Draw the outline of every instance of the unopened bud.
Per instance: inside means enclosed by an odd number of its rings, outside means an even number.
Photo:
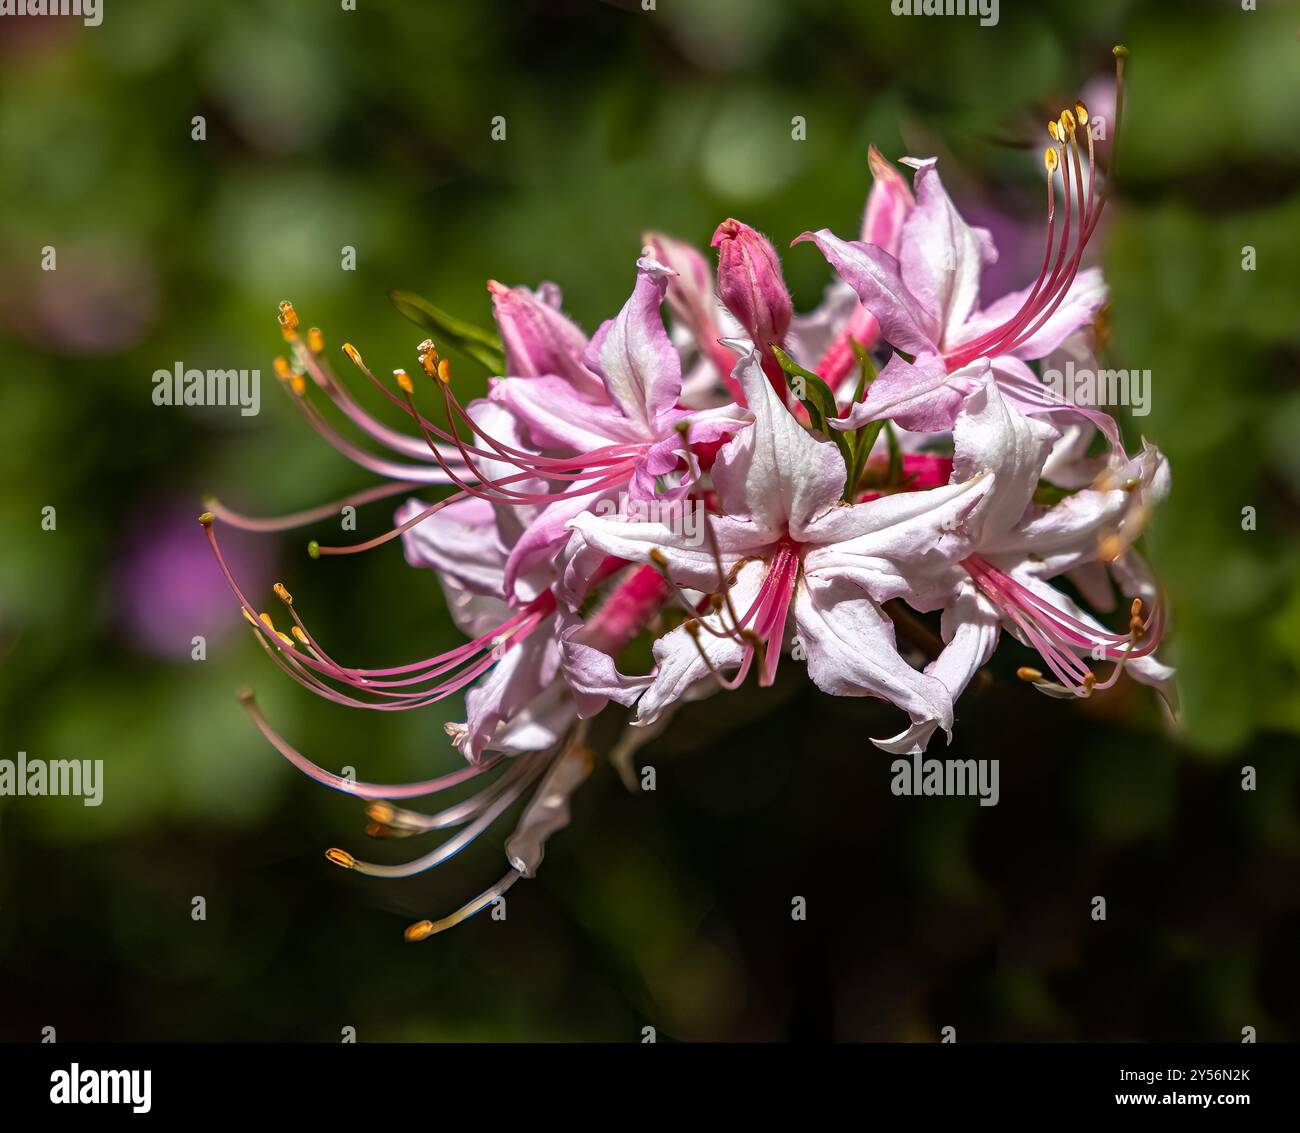
[[[744,328],[753,342],[763,349],[781,344],[789,327],[792,316],[792,302],[782,275],[777,255],[771,243],[757,231],[734,219],[728,219],[718,226],[711,244],[718,249],[718,290],[723,302]]]

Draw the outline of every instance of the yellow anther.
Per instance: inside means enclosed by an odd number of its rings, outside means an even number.
[[[1077,124],[1073,112],[1067,108],[1061,112],[1060,119],[1060,127],[1064,135],[1064,139],[1073,139]]]
[[[345,342],[342,346],[344,352],[352,363],[359,367],[363,364],[359,353],[354,346],[350,343]]]
[[[277,356],[274,360],[273,364],[276,375],[282,380],[288,380],[292,372],[288,359],[282,356]]]
[[[404,931],[404,938],[409,942],[419,942],[431,936],[434,931],[434,925],[432,921],[422,920],[407,927]]]
[[[277,631],[277,636],[282,643],[292,648],[294,643],[290,636],[282,632]]]
[[[211,511],[204,511],[199,517],[199,523],[205,527],[210,527],[216,518]]]
[[[417,346],[417,355],[423,372],[429,377],[437,377],[438,364],[440,359],[433,340],[425,339]]]
[[[1112,562],[1122,554],[1125,548],[1124,540],[1116,533],[1111,533],[1102,537],[1099,543],[1098,557],[1104,562]]]
[[[1080,100],[1075,103],[1075,114],[1080,126],[1087,126],[1089,119],[1089,115],[1085,104]]]
[[[1092,691],[1096,683],[1097,679],[1094,673],[1088,672],[1084,677],[1082,682],[1084,687],[1088,692]]]
[[[302,374],[293,374],[289,379],[289,387],[294,395],[298,397],[304,397],[306,390],[306,381]]]
[[[1018,667],[1016,674],[1019,679],[1026,682],[1037,682],[1043,680],[1043,675],[1041,671],[1027,666]]]
[[[281,325],[287,331],[296,331],[299,324],[299,320],[293,305],[290,301],[286,300],[279,304],[279,312],[278,320]]]
[[[652,563],[661,570],[665,570],[669,566],[667,556],[659,548],[655,547],[650,549],[648,555]]]
[[[311,327],[308,332],[308,346],[311,351],[318,354],[324,351],[324,339],[321,330],[317,327]]]
[[[1055,141],[1062,141],[1063,139],[1060,135],[1058,124],[1056,120],[1048,121],[1047,127],[1047,131],[1050,137]]]
[[[343,868],[350,869],[354,867],[355,861],[352,855],[341,849],[335,848],[331,848],[326,851],[325,856],[330,862]]]
[[[700,624],[698,619],[692,617],[685,620],[682,627],[688,635],[694,638],[698,637],[701,629]]]
[[[408,373],[403,369],[397,369],[392,372],[398,385],[406,394],[414,394],[414,386]]]
[[[1044,157],[1044,164],[1046,169],[1049,174],[1054,174],[1059,166],[1059,159],[1057,151],[1054,147],[1049,147],[1045,150]]]
[[[390,803],[383,801],[372,801],[367,805],[366,814],[373,822],[385,825],[391,825],[395,815],[395,809]]]
[[[445,358],[441,358],[437,364],[437,371],[436,375],[439,381],[445,384],[449,384],[451,377],[450,365],[449,360]]]
[[[273,633],[277,632],[270,615],[266,612],[261,612],[258,617],[264,625]]]
[[[1130,609],[1131,617],[1136,618],[1141,617],[1143,610],[1143,604],[1140,597],[1135,597],[1132,601]]]
[[[252,616],[246,608],[241,607],[241,612],[248,622],[256,627],[258,624],[258,620]]]
[[[281,582],[276,582],[273,586],[273,591],[277,597],[287,606],[291,606],[293,602],[292,596],[285,586]]]
[[[291,628],[292,635],[299,643],[305,646],[309,644],[309,640],[306,634],[301,627],[295,624]]]

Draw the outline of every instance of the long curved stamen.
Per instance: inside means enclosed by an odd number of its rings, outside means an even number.
[[[1079,102],[1048,124],[1048,132],[1058,148],[1048,148],[1045,158],[1049,197],[1047,255],[1039,277],[1016,313],[998,327],[945,352],[945,363],[951,373],[979,357],[1011,353],[1029,341],[1046,323],[1065,300],[1076,278],[1085,248],[1099,224],[1115,175],[1123,92],[1123,63],[1128,50],[1116,47],[1116,96],[1115,150],[1105,185],[1098,189],[1095,176],[1095,154],[1086,106]],[[1053,257],[1051,253],[1055,172],[1060,167],[1064,202],[1064,219],[1060,243]],[[1077,135],[1082,128],[1087,136],[1088,182],[1085,190],[1082,173],[1083,159]],[[1072,206],[1077,212],[1076,224],[1071,225]],[[1073,229],[1073,250],[1066,254]]]
[[[375,440],[403,456],[424,461],[434,460],[421,439],[396,431],[378,421],[363,409],[338,378],[324,356],[324,344],[318,329],[313,328],[306,343],[299,343],[295,349],[295,359],[315,383],[350,420]]]
[[[373,455],[338,433],[304,397],[295,396],[294,401],[310,427],[338,452],[360,467],[390,480],[414,481],[425,485],[450,483],[463,486],[451,463],[434,467],[418,464],[402,463]]]
[[[392,541],[451,504],[470,498],[471,492],[460,491],[425,508],[402,523],[380,535],[360,543],[348,545],[323,545],[312,539],[307,546],[310,557],[348,555],[362,553]],[[522,472],[501,481],[507,483],[531,478],[532,473]],[[600,484],[592,490],[600,490]]]
[[[469,765],[437,778],[402,784],[378,784],[353,780],[336,774],[319,766],[291,745],[269,723],[257,705],[251,689],[240,692],[240,703],[263,735],[287,761],[313,780],[340,792],[371,800],[408,799],[434,794],[469,781],[496,767],[506,757],[495,754],[477,764]]]
[[[555,612],[555,598],[549,590],[497,626],[468,643],[433,657],[403,665],[377,669],[344,667],[332,659],[307,630],[286,589],[277,584],[276,592],[290,612],[298,632],[292,638],[277,631],[268,614],[258,614],[240,589],[221,552],[210,515],[204,515],[204,525],[219,568],[273,662],[298,683],[335,703],[381,711],[409,710],[440,701],[474,681]],[[327,679],[368,698],[364,699],[340,690]]]
[[[426,871],[440,865],[470,844],[516,802],[527,788],[549,764],[553,753],[548,751],[534,756],[518,756],[524,767],[522,774],[472,822],[461,831],[426,854],[407,862],[390,865],[362,861],[341,850],[332,847],[325,856],[334,864],[372,877],[391,878],[406,878]]]
[[[1001,325],[972,341],[960,345],[945,357],[949,370],[958,369],[978,357],[1004,353],[999,344],[1009,341],[1035,316],[1057,291],[1063,278],[1071,236],[1074,202],[1071,190],[1069,150],[1058,124],[1054,121],[1048,125],[1052,137],[1061,139],[1060,149],[1050,148],[1046,151],[1045,166],[1048,172],[1048,193],[1053,202],[1055,173],[1060,168],[1063,199],[1062,227],[1059,240],[1054,252],[1051,246],[1052,208],[1049,204],[1048,259],[1042,270],[1044,274],[1050,264],[1051,271],[1044,282],[1042,273],[1016,313]]]
[[[421,415],[412,400],[413,388],[405,371],[396,371],[401,397],[395,396],[368,368],[355,348],[349,342],[343,345],[344,353],[386,398],[411,416],[421,431],[434,459],[441,463],[447,459],[431,438],[435,438],[455,448],[467,465],[472,468],[475,458],[510,463],[535,475],[552,478],[575,478],[575,472],[590,464],[610,464],[629,459],[644,449],[645,445],[633,443],[617,446],[578,458],[546,457],[505,444],[482,429],[455,398],[450,389],[450,366],[447,359],[439,358],[431,340],[426,340],[418,347],[422,371],[437,381],[442,390],[448,412],[450,433]],[[451,419],[454,415],[490,447],[485,449],[463,441]]]
[[[1084,696],[1114,686],[1128,661],[1147,656],[1155,650],[1162,635],[1164,620],[1163,606],[1157,602],[1145,618],[1142,600],[1134,597],[1130,609],[1130,623],[1127,635],[1093,627],[1054,605],[978,556],[971,556],[961,563],[980,590],[1018,630],[1027,644],[1038,652],[1059,683],[1047,682],[1037,670],[1024,667],[1019,675],[1044,691]],[[1082,658],[1114,661],[1115,667],[1107,680],[1100,682]]]
[[[550,612],[530,611],[526,619],[507,632],[478,639],[472,652],[461,648],[420,663],[430,667],[407,680],[386,681],[358,677],[355,670],[344,670],[327,666],[294,650],[294,642],[284,635],[276,634],[282,646],[260,631],[257,637],[273,661],[295,681],[326,699],[342,705],[381,711],[405,711],[436,703],[459,691],[492,668],[508,649],[516,645],[547,618]],[[465,666],[433,686],[405,692],[390,691],[395,687],[433,680],[460,666]],[[321,680],[321,673],[358,692],[379,698],[378,702],[350,695]]]
[[[683,628],[691,638],[709,672],[724,690],[734,690],[743,682],[755,657],[759,663],[759,682],[762,687],[772,684],[779,664],[786,622],[799,572],[799,553],[796,545],[787,540],[778,545],[767,565],[757,593],[743,616],[738,618],[730,601],[730,578],[719,594],[711,596],[710,605],[719,625],[714,628],[705,617],[693,616],[684,623]],[[745,647],[739,669],[733,678],[723,678],[699,637],[702,630],[714,637],[731,640]]]
[[[228,507],[212,496],[204,498],[204,506],[214,517],[231,526],[243,530],[261,533],[278,533],[336,517],[344,506],[358,506],[428,487],[426,483],[419,481],[401,481],[368,488],[323,505],[277,517],[261,517],[247,516]]]
[[[277,583],[273,589],[285,605],[294,622],[293,637],[327,668],[347,678],[354,678],[368,688],[400,687],[447,671],[461,661],[473,655],[489,644],[499,649],[521,628],[549,615],[556,608],[553,597],[543,594],[497,626],[464,645],[442,653],[436,658],[385,668],[360,668],[343,666],[333,659],[312,635],[293,604],[292,598],[281,584]],[[405,678],[397,680],[375,679],[398,676]]]
[[[649,552],[650,564],[658,571],[666,586],[669,594],[688,615],[687,628],[693,623],[712,636],[739,641],[742,628],[753,612],[753,607],[743,620],[738,617],[731,601],[730,589],[742,563],[737,563],[729,571],[723,563],[710,511],[703,512],[703,527],[714,564],[717,581],[713,592],[697,602],[693,602],[671,577],[667,556],[656,547]],[[709,612],[719,616],[720,627],[714,627],[701,618]],[[728,628],[721,614],[724,609],[732,624]]]
[[[764,648],[759,684],[769,686],[774,682],[782,651],[784,632],[799,570],[799,556],[795,547],[782,544],[768,570],[772,583],[765,610],[755,621],[754,633],[763,644]]]
[[[423,920],[408,926],[404,934],[407,942],[418,942],[453,927],[478,912],[492,904],[522,876],[517,870],[511,869],[495,884],[478,896],[451,914],[437,921]]]
[[[972,570],[982,573],[1018,602],[1024,603],[1060,624],[1063,634],[1074,647],[1091,649],[1100,643],[1108,643],[1109,656],[1113,659],[1119,654],[1118,646],[1128,641],[1130,634],[1121,634],[1099,628],[1082,621],[1048,602],[1039,595],[1004,572],[998,571],[976,555],[967,560]],[[1153,604],[1153,609],[1139,627],[1146,644],[1132,656],[1144,656],[1154,652],[1163,621],[1163,604]]]
[[[575,482],[567,490],[542,492],[510,490],[504,486],[509,478],[496,479],[485,474],[475,461],[470,447],[463,443],[453,417],[461,417],[477,435],[487,437],[485,433],[452,397],[448,383],[443,382],[443,390],[453,442],[480,483],[478,487],[456,482],[470,493],[494,502],[515,503],[548,503],[589,493],[595,489],[589,481],[596,480],[603,484],[623,483],[632,476],[635,460],[647,449],[647,445],[611,446],[569,458],[546,458],[530,457],[527,461],[513,456],[492,457],[521,468],[533,475],[549,479]],[[410,409],[415,412],[412,392],[404,389]]]
[[[1078,148],[1075,121],[1071,111],[1063,111],[1063,121],[1068,116],[1069,126],[1067,132],[1070,152],[1073,156],[1075,191],[1080,199],[1076,248],[1060,280],[1051,293],[1055,296],[1046,307],[1034,312],[1037,317],[1032,326],[1012,331],[995,348],[999,354],[1011,352],[1027,341],[1043,327],[1065,299],[1077,275],[1084,251],[1100,217],[1104,198],[1095,204],[1090,200],[1085,204],[1082,198],[1084,193],[1081,171],[1082,157]],[[1090,185],[1093,175],[1090,170]]]
[[[275,371],[291,397],[306,411],[306,386],[302,374],[307,373],[338,409],[364,432],[398,455],[428,462],[430,455],[416,439],[391,429],[376,420],[357,404],[323,359],[324,339],[319,328],[310,328],[305,339],[298,332],[299,320],[293,304],[286,299],[279,304],[279,319],[285,340],[291,347],[296,367],[283,357],[275,359]],[[377,460],[345,441],[318,415],[309,422],[336,448],[355,460],[354,453],[361,452],[370,460]],[[430,469],[421,469],[414,479],[438,481]],[[372,467],[364,460],[360,460],[364,467]]]
[[[515,758],[508,769],[485,789],[432,815],[392,805],[389,801],[376,800],[369,803],[365,811],[370,824],[366,833],[379,838],[402,838],[462,825],[480,814],[505,790],[518,780],[528,766],[527,759]]]

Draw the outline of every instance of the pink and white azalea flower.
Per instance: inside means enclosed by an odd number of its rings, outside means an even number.
[[[1084,696],[1111,686],[1123,672],[1158,689],[1173,704],[1172,671],[1153,656],[1164,630],[1164,611],[1141,562],[1129,548],[1153,504],[1168,490],[1167,464],[1157,450],[1147,445],[1138,457],[1105,471],[1095,484],[1050,506],[1035,505],[1032,498],[1058,434],[1046,423],[1018,412],[988,377],[960,411],[955,427],[954,482],[991,472],[993,485],[963,522],[968,551],[960,559],[925,564],[913,570],[906,601],[920,611],[943,609],[941,632],[946,647],[926,671],[944,683],[955,700],[991,656],[1002,627],[1039,654],[1050,676],[1026,667],[1020,673],[1043,691],[1058,695]],[[1064,574],[1090,588],[1104,610],[1113,605],[1113,598],[1087,568],[1107,569],[1135,602],[1127,633],[1109,630],[1049,581]],[[894,753],[923,750],[935,729],[923,722],[878,745]],[[1100,681],[1087,662],[1112,662],[1111,676]]]
[[[890,417],[911,430],[938,431],[950,429],[964,398],[981,386],[983,375],[991,370],[1006,393],[1027,413],[1078,413],[1094,421],[1117,446],[1119,433],[1106,413],[1074,407],[1042,386],[1025,362],[1045,357],[1076,329],[1093,321],[1107,294],[1099,268],[1079,269],[1084,250],[1099,221],[1107,198],[1097,190],[1091,159],[1085,192],[1077,131],[1088,119],[1081,103],[1051,127],[1061,147],[1048,149],[1048,225],[1043,268],[1033,285],[977,309],[982,269],[996,261],[997,251],[987,230],[966,225],[941,183],[935,158],[902,160],[915,169],[916,203],[903,221],[897,255],[874,242],[841,240],[828,229],[803,233],[794,242],[813,241],[878,322],[887,341],[913,358],[895,354],[872,386],[868,396],[835,425],[854,429],[871,420]],[[1059,167],[1064,193],[1063,228],[1056,242],[1055,172]]]
[[[585,359],[588,341],[584,333],[562,312],[560,289],[552,283],[543,283],[534,291],[522,286],[507,287],[491,279],[487,286],[492,299],[494,317],[501,335],[505,356],[505,373],[517,377],[559,377],[565,379],[576,394],[594,403],[604,403],[606,396],[600,378],[587,367]]]
[[[948,728],[952,708],[943,686],[912,669],[896,650],[893,624],[876,601],[834,569],[848,562],[877,582],[877,595],[897,596],[906,590],[905,565],[943,554],[944,538],[977,502],[986,486],[978,479],[925,492],[906,493],[855,506],[841,503],[846,468],[835,445],[815,439],[784,407],[765,378],[757,351],[736,368],[754,417],[754,425],[731,440],[721,451],[711,473],[722,508],[703,541],[671,524],[607,518],[587,513],[570,523],[583,540],[607,554],[631,561],[657,564],[677,586],[714,594],[712,612],[693,618],[654,643],[655,677],[637,704],[637,723],[648,723],[699,682],[731,669],[739,670],[725,685],[738,685],[758,658],[760,684],[772,683],[788,633],[799,636],[811,679],[825,691],[837,695],[885,697],[913,718]]]
[[[819,374],[843,401],[850,399],[856,380],[856,359],[853,344],[869,350],[880,339],[880,323],[844,280],[838,277],[828,286],[822,303],[814,310],[793,319],[788,337],[789,354]],[[897,256],[904,222],[916,203],[910,185],[873,144],[868,151],[868,161],[873,179],[862,218],[859,240]]]
[[[402,864],[372,864],[331,848],[330,862],[375,877],[405,877],[440,864],[522,802],[520,822],[505,844],[509,872],[448,917],[411,924],[406,937],[421,941],[488,906],[518,879],[535,874],[548,837],[568,822],[570,797],[593,769],[589,720],[620,708],[633,720],[609,755],[627,780],[636,741],[656,734],[677,706],[757,675],[762,687],[775,681],[783,651],[806,661],[809,678],[829,695],[882,697],[908,714],[908,727],[877,745],[893,752],[920,752],[940,729],[951,737],[955,703],[1006,630],[1042,659],[1019,675],[1049,696],[1085,698],[1130,674],[1174,702],[1173,673],[1154,657],[1166,622],[1154,579],[1133,545],[1170,484],[1167,462],[1151,444],[1129,459],[1110,416],[1074,405],[1044,387],[1028,362],[1091,357],[1088,330],[1105,295],[1099,274],[1080,265],[1105,203],[1078,135],[1088,117],[1081,103],[1051,125],[1047,251],[1035,283],[980,310],[980,274],[996,254],[988,234],[962,221],[930,160],[916,161],[913,187],[872,148],[873,185],[857,242],[808,232],[841,275],[818,311],[795,317],[774,250],[764,236],[732,219],[717,227],[717,283],[703,254],[667,237],[649,236],[630,299],[590,339],[562,312],[558,288],[488,286],[501,343],[465,325],[452,333],[492,370],[489,397],[462,406],[452,391],[450,365],[430,339],[418,347],[419,365],[446,413],[441,425],[424,415],[405,369],[380,382],[350,344],[344,354],[410,426],[398,430],[362,408],[326,360],[320,331],[301,332],[291,303],[281,304],[280,321],[290,352],[275,368],[302,415],[338,451],[387,482],[288,517],[248,518],[214,501],[200,519],[218,566],[272,663],[300,686],[336,704],[382,712],[415,710],[464,695],[465,720],[447,728],[466,765],[415,783],[384,784],[346,779],[308,758],[272,728],[249,692],[240,697],[256,727],[290,763],[319,782],[366,800],[370,835],[391,839],[455,830],[432,850]],[[219,543],[217,523],[268,533],[336,519],[340,508],[404,496],[393,529],[352,545],[308,545],[312,558],[360,553],[400,539],[409,565],[433,571],[465,643],[427,657],[382,667],[345,664],[308,626],[286,588],[275,584],[285,631],[246,598]],[[820,385],[791,409],[777,347],[820,376],[843,406],[862,352],[881,336],[898,352],[846,415],[835,418]],[[905,607],[940,618],[942,643],[923,672],[898,651],[894,621],[920,634]],[[397,804],[472,782],[475,792],[430,814]],[[652,672],[629,675],[619,667],[636,638],[654,632]],[[826,419],[840,431],[891,418],[908,431],[819,432]],[[1111,630],[1096,616],[1114,608],[1124,600],[1128,625]],[[686,620],[663,633],[668,603],[684,606]],[[452,489],[431,503],[411,498],[429,485]],[[1055,174],[1065,189],[1058,239]],[[1098,428],[1111,444],[1100,456],[1090,451]],[[664,327],[667,302],[677,343]]]
[[[637,285],[620,314],[602,325],[587,348],[586,365],[600,377],[607,401],[596,405],[581,397],[566,379],[556,376],[505,379],[494,383],[489,399],[508,408],[535,445],[562,458],[571,486],[536,495],[536,502],[546,503],[514,548],[506,570],[506,586],[512,592],[518,578],[540,563],[549,562],[568,539],[567,522],[603,499],[650,500],[658,494],[658,478],[688,467],[689,446],[712,443],[747,425],[750,416],[734,404],[699,412],[681,408],[681,358],[666,334],[660,310],[673,274],[666,266],[644,257],[638,261]],[[553,458],[531,463],[531,468],[544,477]],[[515,461],[521,467],[530,465],[525,457]],[[583,480],[571,478],[590,468]]]

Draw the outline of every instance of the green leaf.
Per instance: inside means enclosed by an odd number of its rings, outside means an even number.
[[[822,421],[839,416],[839,411],[833,393],[828,385],[819,375],[800,366],[778,347],[773,347],[774,354],[788,377],[802,378],[805,396],[798,399],[813,413],[814,408],[821,415]]]
[[[856,339],[850,337],[850,346],[860,369],[861,376],[857,385],[853,399],[854,403],[862,400],[869,385],[875,380],[877,373],[875,366],[865,346]]]
[[[836,445],[845,461],[846,471],[846,484],[854,459],[851,443],[846,433],[828,426],[827,421],[840,415],[834,395],[827,383],[817,374],[800,366],[778,347],[773,347],[774,354],[786,375],[791,391],[807,410],[812,424]],[[803,390],[803,397],[798,393],[800,386]]]
[[[868,457],[878,437],[884,421],[867,422],[855,431],[853,438],[853,460],[850,466],[844,499],[851,504],[856,498]],[[860,378],[855,390],[853,405],[863,400],[868,387],[878,374],[866,348],[856,339],[850,338],[850,345],[860,369]]]
[[[505,366],[504,350],[500,339],[496,334],[452,315],[412,292],[394,290],[389,292],[390,298],[401,314],[412,322],[430,332],[439,348],[448,345],[463,352],[476,360],[494,375],[503,375]]]
[[[849,479],[845,497],[846,501],[852,503],[856,499],[870,453],[885,423],[882,419],[865,424],[855,431],[853,447],[854,451],[854,462],[850,470]]]
[[[892,487],[898,487],[902,485],[903,458],[901,449],[892,422],[886,422],[886,435],[889,457],[889,469],[886,483]]]

